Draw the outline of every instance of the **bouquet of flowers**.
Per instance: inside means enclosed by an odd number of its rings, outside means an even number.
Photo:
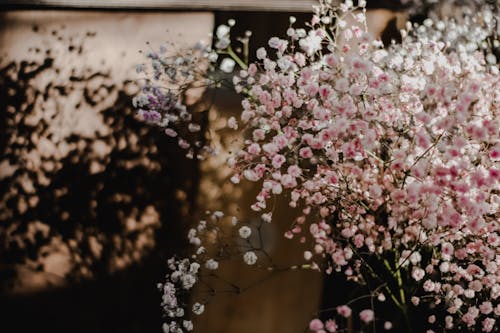
[[[273,199],[284,196],[299,213],[284,236],[302,243],[311,242],[311,248],[304,252],[305,263],[288,269],[311,269],[333,274],[342,274],[349,280],[366,287],[368,293],[332,310],[332,318],[325,322],[313,318],[308,327],[315,332],[345,331],[346,317],[359,317],[359,331],[367,332],[379,328],[410,332],[415,313],[424,313],[431,332],[460,330],[493,332],[500,313],[500,236],[500,77],[496,60],[481,49],[452,43],[442,39],[445,21],[427,21],[423,28],[407,25],[400,44],[384,45],[367,34],[364,1],[347,1],[337,6],[326,0],[321,0],[306,29],[294,28],[295,19],[291,18],[286,40],[274,37],[269,40],[268,48],[257,49],[258,62],[247,65],[245,58],[232,50],[229,37],[232,23],[217,30],[216,50],[206,49],[202,56],[210,60],[223,55],[222,68],[230,72],[236,63],[242,68],[232,81],[236,90],[243,95],[240,124],[248,136],[239,151],[227,159],[234,172],[231,181],[237,185],[242,179],[258,183],[260,190],[251,208],[260,215],[262,223],[272,223]],[[220,241],[223,237],[247,240],[255,229],[221,212],[211,213],[189,232],[188,239],[196,248],[193,257],[169,260],[170,272],[165,283],[160,284],[167,321],[164,326],[164,332],[181,332],[193,330],[183,295],[202,279],[201,272],[218,270],[220,260],[239,254],[247,265],[266,262],[268,256],[261,246],[248,242],[247,247]],[[179,119],[173,91],[155,93],[162,89],[155,85],[138,98],[144,117],[165,127],[173,135],[171,124]],[[378,313],[379,303],[398,310],[405,322],[392,322]],[[157,81],[168,73],[168,64],[153,57],[153,67],[158,68]],[[232,235],[222,231],[221,222],[226,219],[236,226]],[[190,307],[195,314],[202,314],[205,304],[201,302]],[[207,250],[206,242],[225,245],[214,251]],[[363,307],[355,311],[354,303],[364,300]],[[230,119],[229,126],[237,129],[236,119]],[[166,98],[172,103],[160,103],[158,97]],[[221,84],[212,77],[207,84]],[[189,149],[181,137],[180,144]],[[278,269],[270,264],[269,271]]]

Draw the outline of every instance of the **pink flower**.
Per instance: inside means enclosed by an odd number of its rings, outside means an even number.
[[[345,318],[351,317],[352,311],[350,307],[346,305],[342,305],[337,307],[337,313],[341,316]]]
[[[281,182],[284,187],[287,188],[293,188],[297,186],[297,183],[295,178],[288,174],[284,174],[281,178]]]
[[[366,73],[369,69],[369,64],[362,59],[355,56],[351,62],[351,69],[352,69],[354,73]]]
[[[364,236],[362,234],[358,234],[354,236],[354,242],[353,240],[354,245],[358,248],[361,248],[364,244]]]
[[[374,312],[370,309],[364,309],[366,310],[362,310],[359,315],[360,319],[365,323],[368,323],[374,320]]]
[[[302,173],[302,169],[296,165],[292,165],[288,167],[287,172],[290,176],[295,177],[299,177]]]
[[[258,175],[254,170],[244,170],[243,175],[247,180],[252,181],[254,182],[259,180],[260,177]]]
[[[391,194],[391,198],[396,202],[400,202],[404,200],[406,196],[405,192],[404,191],[400,189],[395,189]]]
[[[288,41],[280,39],[276,37],[273,37],[269,40],[268,45],[272,48],[276,49],[280,52],[283,53],[286,49],[288,45]]]
[[[274,143],[267,143],[263,145],[262,148],[266,153],[273,155],[277,153],[278,153],[279,149],[277,145]]]
[[[294,56],[294,60],[297,64],[297,65],[301,67],[305,66],[306,62],[306,59],[303,53],[297,52]]]
[[[166,128],[168,129],[165,129],[165,133],[166,135],[171,137],[175,137],[177,136],[177,132],[174,130],[170,128]]]
[[[338,91],[343,92],[347,92],[349,88],[349,84],[348,80],[344,78],[341,78],[337,80],[335,84],[335,89]]]
[[[496,181],[500,180],[500,171],[498,169],[492,168],[489,171],[489,177],[490,177],[492,181]]]
[[[257,71],[257,66],[254,64],[250,64],[249,69],[248,67],[248,72],[249,76],[254,77]]]
[[[328,332],[336,332],[338,328],[338,327],[337,323],[333,320],[329,320],[325,322],[325,327]]]
[[[190,145],[187,141],[183,139],[179,139],[178,144],[181,148],[186,149],[187,149],[191,146]]]
[[[324,327],[324,325],[322,321],[318,319],[313,319],[309,324],[309,329],[316,332],[323,329]]]
[[[232,129],[236,129],[235,130],[238,128],[238,124],[236,119],[234,118],[236,117],[230,117],[227,122],[227,126]]]
[[[312,150],[308,147],[304,147],[299,150],[299,156],[303,158],[311,158],[313,155]]]
[[[490,158],[495,160],[500,159],[500,145],[497,145],[491,149],[489,154]]]
[[[492,332],[495,327],[496,320],[492,318],[485,318],[482,322],[482,331],[485,332]]]
[[[487,301],[484,301],[479,307],[481,313],[486,315],[490,314],[493,310],[493,307],[491,302]]]
[[[253,140],[255,141],[259,141],[264,139],[265,137],[265,131],[261,129],[255,129],[253,132]]]
[[[425,149],[429,147],[431,143],[431,140],[427,132],[425,131],[421,131],[417,133],[416,136],[417,145]]]
[[[261,152],[261,148],[259,144],[255,143],[252,143],[247,149],[248,153],[252,154],[253,155],[257,155]]]
[[[479,310],[475,307],[473,306],[468,309],[467,313],[462,316],[462,321],[469,327],[473,326],[476,322],[476,320],[479,314]]]
[[[443,259],[448,260],[450,260],[454,252],[454,248],[452,244],[448,242],[441,245],[441,248]]]
[[[274,168],[279,169],[286,160],[284,156],[279,154],[277,155],[275,155],[272,160],[272,164]]]
[[[331,53],[329,54],[327,54],[324,59],[325,59],[325,63],[330,67],[332,68],[336,68],[339,64],[339,60],[337,56],[335,54]]]

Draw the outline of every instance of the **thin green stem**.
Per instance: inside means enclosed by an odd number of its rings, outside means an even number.
[[[233,51],[231,47],[228,47],[227,52],[227,53],[241,68],[245,70],[248,69],[248,65]]]

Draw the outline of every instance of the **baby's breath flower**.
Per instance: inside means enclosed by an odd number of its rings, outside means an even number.
[[[198,303],[193,304],[192,310],[194,314],[199,315],[200,315],[204,312],[205,308],[205,306],[204,305],[197,302]]]
[[[251,229],[247,226],[242,226],[238,231],[241,238],[245,239],[249,238],[252,232]]]
[[[221,63],[220,66],[220,70],[226,73],[231,73],[233,70],[236,64],[234,60],[230,58],[224,58]]]
[[[207,269],[212,270],[217,270],[219,266],[219,263],[213,259],[210,259],[206,261],[205,266]]]
[[[248,265],[254,265],[257,261],[258,258],[256,254],[252,251],[249,251],[245,253],[243,257],[244,262]]]

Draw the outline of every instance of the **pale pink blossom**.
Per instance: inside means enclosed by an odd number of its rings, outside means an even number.
[[[342,305],[342,306],[337,307],[337,313],[341,316],[345,318],[351,317],[352,311],[350,307],[346,305]]]
[[[359,316],[362,322],[363,321],[364,323],[368,323],[374,320],[374,314],[373,310],[369,309],[365,309],[360,312]]]

